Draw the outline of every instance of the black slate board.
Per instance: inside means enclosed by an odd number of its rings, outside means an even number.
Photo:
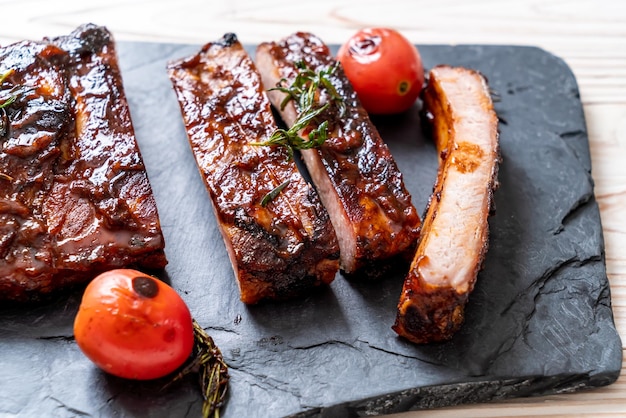
[[[389,277],[378,283],[357,283],[338,277],[330,288],[292,302],[248,307],[239,302],[237,286],[203,186],[186,139],[177,104],[164,68],[165,61],[195,52],[199,46],[121,43],[119,50],[124,79],[138,138],[158,203],[170,263],[162,277],[183,295],[196,319],[213,335],[230,367],[231,385],[224,417],[333,416],[357,416],[575,390],[609,384],[619,376],[623,350],[613,322],[604,258],[604,246],[599,213],[593,192],[587,134],[576,81],[562,60],[533,47],[479,46],[420,46],[426,68],[439,63],[462,65],[482,71],[501,100],[495,104],[500,119],[502,162],[499,179],[501,186],[495,196],[497,212],[491,220],[491,240],[486,262],[466,311],[466,324],[450,343],[416,346],[399,339],[391,329],[403,277]],[[38,417],[43,416],[68,417],[81,416],[152,417],[200,416],[201,400],[195,382],[188,380],[167,390],[160,390],[164,382],[129,382],[101,373],[80,353],[72,338],[72,324],[81,292],[61,297],[43,307],[0,309],[0,416]],[[394,155],[419,211],[424,210],[435,176],[437,159],[433,144],[420,131],[417,107],[403,115],[375,120]]]

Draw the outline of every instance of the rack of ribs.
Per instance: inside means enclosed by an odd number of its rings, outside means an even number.
[[[241,300],[249,305],[264,300],[278,300],[304,294],[313,288],[333,281],[338,269],[339,251],[335,234],[326,212],[313,188],[306,182],[284,148],[252,145],[267,140],[276,128],[269,101],[254,64],[234,34],[226,34],[221,40],[207,44],[195,55],[168,64],[168,72],[178,99],[191,148],[211,199],[218,225],[222,234],[239,287]],[[285,184],[287,185],[267,203],[263,202],[265,196]]]
[[[0,300],[26,301],[39,299],[46,294],[86,282],[100,272],[119,267],[158,269],[165,267],[164,243],[155,202],[135,136],[123,88],[113,39],[105,28],[84,24],[70,35],[40,42],[25,41],[0,48],[0,73],[6,76],[0,88],[0,97],[15,99],[1,109],[0,138]]]
[[[419,235],[420,220],[403,182],[402,176],[388,148],[381,138],[341,68],[337,67],[330,77],[332,85],[343,99],[344,111],[339,113],[332,105],[318,117],[329,122],[329,137],[320,147],[301,151],[302,157],[324,205],[328,211],[339,242],[341,257],[340,265],[343,272],[351,276],[374,278],[383,275],[401,257],[414,250]],[[256,60],[265,86],[274,87],[283,80],[287,86],[297,77],[299,63],[303,63],[315,72],[333,67],[336,62],[331,55],[328,47],[316,36],[306,33],[296,33],[276,43],[262,43],[257,47]],[[292,126],[302,110],[292,101],[281,107],[285,95],[282,91],[273,90],[269,92],[270,101],[280,112],[282,119],[288,126]],[[330,102],[327,92],[321,92],[319,99],[320,103]]]
[[[464,307],[473,289],[487,249],[489,232],[488,220],[493,204],[493,193],[496,186],[499,161],[498,123],[486,80],[477,72],[460,67],[438,66],[430,71],[428,84],[424,93],[424,106],[430,121],[440,158],[437,180],[424,218],[420,241],[404,285],[398,306],[397,318],[393,329],[400,335],[415,343],[424,343],[447,340],[458,330],[464,320]]]

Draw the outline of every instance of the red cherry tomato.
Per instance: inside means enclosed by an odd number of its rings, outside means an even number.
[[[75,340],[84,354],[98,366],[109,373],[124,378],[143,380],[159,378],[173,372],[188,359],[193,349],[194,339],[192,319],[188,307],[176,291],[166,284],[141,272],[128,269],[117,269],[99,275],[86,287],[74,325]]]
[[[370,114],[389,114],[403,112],[413,105],[420,93],[424,82],[424,71],[421,57],[416,47],[397,31],[385,28],[370,28],[361,30],[354,35],[340,48],[337,58],[341,63],[348,78],[356,91],[363,106]]]

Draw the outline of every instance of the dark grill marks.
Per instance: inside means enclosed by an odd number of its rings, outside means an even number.
[[[315,287],[332,281],[338,269],[338,249],[335,235],[326,212],[315,194],[299,173],[293,160],[289,160],[285,149],[261,146],[250,146],[250,142],[261,142],[269,137],[276,126],[269,103],[256,68],[234,35],[228,33],[223,39],[205,45],[198,54],[168,64],[168,72],[178,98],[190,145],[212,201],[217,220],[239,285],[241,300],[246,303],[254,303],[268,299],[283,299],[303,294]],[[290,182],[275,198],[265,205],[261,205],[264,196],[286,180]]]
[[[302,150],[302,156],[335,228],[341,250],[341,267],[345,273],[358,276],[380,276],[388,270],[386,264],[397,262],[397,257],[413,250],[419,234],[420,220],[394,160],[340,68],[333,76],[331,82],[339,94],[344,98],[345,112],[342,117],[332,105],[319,119],[329,121],[330,135],[326,143],[318,149]],[[266,87],[275,86],[283,77],[289,85],[297,74],[296,63],[303,61],[310,68],[316,71],[335,64],[328,48],[319,38],[307,33],[296,33],[277,43],[263,43],[257,49],[256,59]],[[292,126],[300,111],[291,101],[280,113],[287,126]],[[284,96],[280,91],[269,92],[270,99],[275,107],[279,108]],[[319,99],[323,103],[330,99],[322,92]]]

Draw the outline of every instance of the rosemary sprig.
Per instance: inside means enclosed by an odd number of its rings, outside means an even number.
[[[258,146],[282,146],[286,147],[289,159],[293,158],[294,149],[302,150],[320,147],[328,139],[328,128],[329,124],[326,120],[318,124],[316,128],[310,130],[306,139],[298,134],[305,129],[334,102],[337,107],[341,116],[345,109],[342,98],[330,81],[330,77],[336,70],[339,64],[322,68],[318,73],[307,67],[302,60],[295,64],[298,71],[295,79],[289,87],[285,86],[287,79],[281,79],[275,88],[269,89],[283,92],[285,96],[281,103],[281,111],[291,101],[297,102],[299,116],[289,129],[277,128],[266,141],[258,142],[253,142],[249,145]],[[261,201],[261,206],[265,207],[272,200],[288,185],[290,181],[285,181],[264,196]],[[321,88],[325,91],[329,100],[323,104],[319,103],[319,96]]]
[[[15,85],[10,88],[5,90],[2,97],[0,97],[0,110],[4,109],[16,101],[21,96],[25,96],[28,94],[32,93],[35,89],[32,87],[17,85]],[[0,75],[0,86],[4,83],[6,79],[12,75],[16,71],[13,69],[11,69]]]
[[[289,129],[276,129],[267,140],[259,143],[255,142],[251,145],[262,146],[286,146],[289,158],[293,158],[294,149],[302,150],[318,147],[324,143],[328,136],[328,122],[324,121],[315,129],[311,130],[308,135],[308,140],[301,137],[299,133],[302,129],[306,128],[312,120],[328,108],[329,104],[327,103],[316,109],[312,109],[306,112],[301,113],[300,116]]]
[[[5,99],[0,99],[0,138],[5,136],[7,134],[8,118],[5,110],[4,109],[16,100],[17,96],[13,95]],[[11,69],[0,75],[0,87],[4,82],[4,81],[15,71]]]
[[[194,319],[193,324],[195,342],[194,357],[191,362],[178,373],[166,386],[166,387],[181,379],[186,375],[192,372],[198,372],[204,401],[202,409],[202,414],[204,418],[214,417],[219,418],[220,414],[220,409],[224,403],[228,387],[228,368],[219,349],[215,344],[213,340]]]
[[[11,69],[2,74],[0,74],[0,85],[10,76],[14,73],[14,69]]]
[[[17,94],[13,93],[14,88],[13,88],[9,90],[9,96],[5,98],[0,98],[0,109],[3,109],[8,106],[12,103],[17,99]],[[0,87],[4,82],[4,81],[14,73],[14,69],[11,69],[0,75]]]
[[[282,183],[269,192],[262,198],[261,202],[261,206],[264,207],[276,197],[290,182],[290,180],[286,180],[286,181]]]
[[[281,111],[291,101],[297,102],[299,110],[299,116],[289,129],[276,129],[267,140],[260,142],[254,142],[250,145],[259,146],[286,146],[290,158],[292,158],[294,149],[308,149],[321,146],[328,137],[328,121],[324,121],[309,132],[307,139],[300,137],[299,132],[305,129],[323,112],[330,106],[331,102],[336,104],[341,115],[344,110],[343,98],[339,95],[329,78],[337,69],[338,63],[332,66],[326,67],[316,72],[306,66],[303,61],[295,63],[298,73],[290,86],[285,86],[286,80],[282,78],[275,88],[269,89],[284,92],[286,96],[281,103]],[[322,88],[331,100],[323,104],[319,103],[319,93]]]
[[[17,95],[12,95],[5,99],[0,99],[2,102],[0,105],[0,109],[3,109],[13,103],[17,99]]]
[[[338,68],[339,63],[337,62],[332,66],[325,67],[316,72],[306,66],[303,60],[295,63],[298,73],[293,82],[289,87],[285,87],[286,79],[281,79],[277,86],[269,90],[277,90],[287,94],[281,103],[281,111],[292,100],[297,102],[302,113],[313,108],[316,103],[318,89],[324,88],[331,99],[341,105],[343,103],[343,99],[338,93],[329,78]]]

